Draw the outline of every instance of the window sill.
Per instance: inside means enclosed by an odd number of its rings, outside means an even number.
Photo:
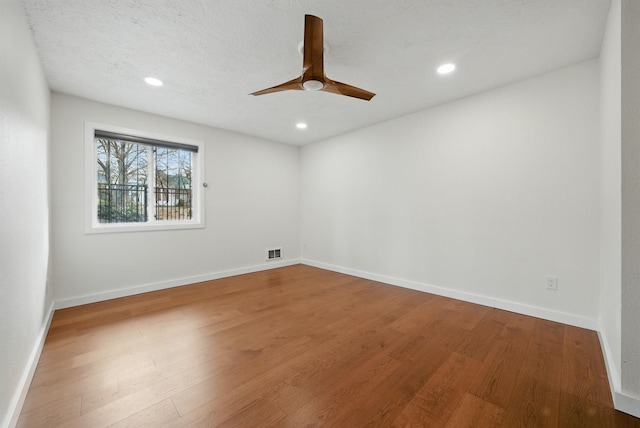
[[[85,234],[91,234],[111,233],[134,232],[159,231],[177,230],[200,229],[205,227],[204,222],[183,222],[162,222],[162,224],[156,223],[119,223],[91,225],[85,228]]]

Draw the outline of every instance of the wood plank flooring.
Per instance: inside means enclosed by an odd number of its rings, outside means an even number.
[[[17,427],[349,427],[640,427],[640,420],[614,410],[596,332],[401,288],[302,265],[287,267],[56,311]]]

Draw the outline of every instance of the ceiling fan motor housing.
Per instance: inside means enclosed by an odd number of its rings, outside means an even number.
[[[316,91],[320,90],[324,88],[324,84],[322,81],[318,80],[312,78],[303,82],[302,85],[305,90],[312,91]]]

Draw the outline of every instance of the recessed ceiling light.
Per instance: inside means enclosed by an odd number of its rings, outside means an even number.
[[[163,85],[163,82],[160,80],[156,78],[152,77],[147,77],[143,80],[149,85],[158,87]]]
[[[298,129],[305,129],[307,128],[307,124],[302,122],[299,123],[297,123],[296,126]]]
[[[438,67],[437,72],[440,74],[446,74],[450,73],[455,70],[456,67],[455,64],[449,63],[448,64],[444,64]]]

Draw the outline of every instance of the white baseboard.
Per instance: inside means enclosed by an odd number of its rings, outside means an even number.
[[[640,418],[640,398],[632,396],[620,391],[615,391],[613,394],[614,407],[615,409],[628,414],[637,418]]]
[[[483,295],[466,292],[414,281],[396,278],[324,263],[306,259],[302,259],[301,263],[311,266],[346,274],[392,285],[438,295],[494,308],[500,309],[570,325],[597,331],[598,327],[597,320],[582,316],[519,303]]]
[[[45,341],[54,313],[54,304],[52,303],[45,314],[46,318],[39,332],[35,343],[10,404],[7,413],[1,427],[11,428],[15,427],[17,423],[36,369],[44,346]]]
[[[614,360],[609,341],[608,340],[604,329],[601,324],[598,333],[603,354],[608,378],[615,409],[631,415],[640,419],[640,397],[635,397],[623,392],[620,380],[621,378]]]
[[[123,297],[187,285],[200,282],[214,280],[234,276],[288,266],[300,264],[300,259],[291,259],[279,261],[271,261],[258,265],[247,267],[188,277],[178,278],[170,280],[147,284],[88,295],[59,300],[55,302],[55,309],[60,309],[92,303]]]

